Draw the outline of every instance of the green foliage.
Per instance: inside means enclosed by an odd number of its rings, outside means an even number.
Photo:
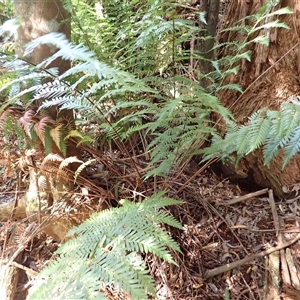
[[[214,37],[206,36],[206,20],[203,11],[187,17],[176,1],[130,1],[102,0],[103,14],[97,13],[95,1],[73,0],[63,0],[65,7],[71,13],[72,25],[72,43],[61,34],[53,33],[42,36],[27,45],[26,55],[40,44],[54,44],[59,50],[36,67],[15,57],[13,52],[4,48],[0,58],[5,71],[0,80],[0,91],[3,96],[0,113],[4,113],[12,106],[21,107],[25,110],[21,124],[30,137],[37,136],[43,141],[46,152],[50,152],[54,142],[65,154],[66,139],[75,137],[79,144],[98,140],[99,131],[102,143],[113,141],[122,142],[137,134],[143,135],[147,145],[144,150],[149,150],[152,155],[147,176],[166,176],[173,169],[178,167],[199,150],[203,143],[212,136],[213,145],[203,151],[207,158],[218,156],[225,158],[236,151],[238,158],[262,146],[267,164],[277,154],[279,147],[283,147],[286,155],[285,163],[300,150],[299,137],[299,106],[295,104],[285,104],[281,111],[260,111],[252,115],[246,125],[238,127],[229,111],[221,105],[217,97],[220,90],[229,88],[242,93],[240,85],[224,83],[228,76],[238,74],[240,60],[251,61],[251,53],[247,47],[252,43],[269,44],[268,36],[255,34],[270,27],[286,28],[286,25],[275,20],[268,22],[264,20],[291,11],[285,8],[272,12],[275,3],[268,2],[256,15],[247,17],[251,26],[240,22],[225,31],[237,31],[243,36],[243,40],[215,45],[210,51],[216,52],[221,48],[228,47],[234,55],[209,59],[203,45]],[[180,224],[165,212],[157,210],[166,205],[179,203],[174,200],[164,198],[159,193],[139,204],[126,202],[123,207],[95,214],[88,220],[71,231],[69,235],[77,237],[67,242],[58,250],[56,258],[37,277],[39,288],[31,291],[31,299],[53,298],[57,299],[88,298],[106,299],[98,290],[109,284],[130,293],[134,299],[146,299],[146,293],[155,294],[153,282],[140,255],[144,253],[152,253],[168,262],[175,263],[166,247],[179,251],[178,246],[158,224],[163,223],[180,228]],[[59,120],[47,120],[47,109],[57,107],[59,112],[72,109],[76,115],[77,125],[88,123],[98,124],[98,132],[86,134],[79,132],[80,126],[73,132],[61,127]],[[72,61],[72,67],[61,76],[56,69],[46,69],[57,57]],[[227,132],[224,139],[219,136],[211,121],[212,112],[226,120]],[[34,112],[30,111],[39,99],[45,99]],[[85,166],[92,161],[88,161],[76,171],[75,180]],[[7,118],[7,129],[15,130]],[[210,67],[208,71],[201,67],[206,62]]]
[[[193,14],[191,18],[187,18],[178,4],[171,1],[125,1],[105,0],[100,3],[92,1],[88,4],[82,0],[64,0],[64,6],[71,14],[73,33],[72,37],[74,44],[67,41],[62,34],[55,33],[47,34],[28,44],[26,54],[41,44],[53,44],[60,50],[37,66],[31,66],[8,55],[2,57],[10,71],[1,81],[0,91],[7,91],[7,99],[0,111],[16,103],[30,107],[40,98],[46,99],[39,107],[37,114],[55,106],[62,110],[73,110],[77,115],[78,124],[88,122],[99,123],[99,131],[88,135],[90,140],[99,140],[99,132],[102,145],[115,141],[117,145],[137,134],[142,134],[148,145],[145,149],[135,149],[138,154],[142,150],[151,152],[151,159],[147,176],[166,176],[172,168],[177,168],[196,152],[211,135],[216,141],[221,139],[211,121],[211,114],[215,113],[226,121],[228,128],[228,139],[234,139],[231,131],[232,117],[229,111],[221,105],[217,98],[218,92],[223,89],[231,89],[241,92],[240,85],[224,83],[228,76],[238,74],[239,70],[238,65],[241,60],[251,60],[251,53],[248,49],[249,44],[254,43],[269,44],[268,36],[256,34],[270,27],[287,27],[273,18],[278,15],[292,12],[286,8],[272,11],[276,3],[270,1],[263,6],[256,15],[246,17],[248,26],[242,21],[223,31],[238,31],[244,40],[215,45],[210,51],[217,52],[220,48],[229,47],[233,55],[224,57],[208,59],[204,44],[213,37],[207,36],[205,27],[206,21],[203,12]],[[48,142],[54,142],[65,152],[67,132],[60,131],[57,123],[52,125],[49,132],[56,133],[46,137]],[[71,69],[58,77],[56,69],[44,71],[53,60],[60,57],[72,62]],[[266,133],[265,128],[268,121],[266,120],[250,135],[254,145],[262,145]],[[240,136],[238,156],[251,151],[257,146],[248,147],[247,142]],[[206,151],[208,157],[217,155],[212,147]],[[237,148],[233,145],[222,152],[223,156]],[[201,66],[205,63],[209,63],[209,70],[204,70]],[[38,128],[47,132],[43,126],[33,126]],[[101,7],[101,15],[97,9],[98,3]],[[241,133],[246,134],[247,129],[243,128]],[[77,134],[79,142],[84,140]],[[290,151],[295,152],[296,146]]]
[[[28,148],[32,146],[32,141],[26,139],[25,133],[22,129],[22,128],[18,122],[16,122],[16,118],[13,115],[7,114],[3,120],[2,129],[3,137],[3,141],[5,145],[6,143],[9,150],[13,143],[18,150],[19,151],[23,151]],[[0,125],[1,123],[1,117],[0,119]]]
[[[271,161],[278,153],[279,148],[282,148],[284,153],[283,168],[285,167],[292,157],[298,153],[300,149],[300,130],[300,102],[292,100],[293,103],[283,103],[281,111],[265,110],[260,110],[250,116],[247,124],[239,127],[233,123],[229,127],[224,139],[215,136],[211,146],[202,151],[205,155],[205,159],[217,156],[224,158],[236,152],[238,160],[244,156],[257,149],[263,147],[263,151],[265,164],[269,166]]]
[[[125,200],[121,201],[122,207],[109,209],[92,215],[89,219],[68,233],[68,237],[75,237],[65,243],[59,248],[54,257],[36,278],[36,283],[30,292],[29,299],[106,299],[101,290],[107,285],[112,285],[116,288],[129,293],[135,299],[147,299],[147,294],[155,295],[154,279],[150,276],[141,254],[151,253],[170,263],[176,264],[166,247],[180,252],[178,245],[159,224],[164,223],[182,230],[182,225],[166,212],[159,209],[167,206],[181,203],[175,199],[164,198],[162,193],[158,193],[140,203],[135,203]]]
[[[256,14],[250,15],[240,20],[233,26],[224,29],[220,32],[233,32],[237,31],[244,40],[240,42],[236,41],[222,43],[214,46],[214,49],[217,50],[224,47],[228,47],[234,55],[221,57],[218,61],[212,62],[217,74],[216,90],[224,88],[223,83],[227,76],[231,74],[237,75],[238,71],[238,68],[234,67],[240,60],[244,59],[251,62],[251,53],[248,49],[249,44],[257,43],[268,46],[269,42],[269,37],[267,33],[264,33],[263,29],[274,28],[282,28],[289,29],[285,23],[273,19],[278,15],[285,14],[291,14],[294,12],[289,8],[287,7],[276,10],[272,12],[270,11],[278,4],[271,1],[266,1],[266,3],[260,8]],[[246,20],[252,25],[245,25]],[[239,88],[234,87],[233,89],[239,90]],[[262,32],[263,34],[257,35]]]
[[[0,23],[3,24],[6,20],[8,18],[13,16],[13,0],[4,0],[0,1]]]

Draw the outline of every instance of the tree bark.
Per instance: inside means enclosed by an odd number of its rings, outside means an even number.
[[[31,41],[39,37],[52,32],[60,32],[66,35],[69,40],[71,36],[70,16],[64,9],[60,0],[53,0],[49,1],[45,0],[38,1],[34,0],[15,0],[14,3],[15,14],[19,21],[19,25],[16,38],[16,52],[20,58],[24,58],[32,64],[36,65],[52,55],[57,49],[52,46],[44,45],[40,45],[33,50],[28,56],[24,57],[24,51],[27,44]],[[48,66],[49,68],[56,67],[58,68],[60,75],[70,68],[70,61],[64,60],[59,58],[54,61]],[[65,110],[61,115],[67,122],[74,124],[73,110]],[[50,116],[53,120],[56,120],[58,111],[56,107],[51,107],[48,112]],[[75,155],[79,152],[74,150],[74,146],[68,147],[67,156]],[[52,152],[61,154],[55,143],[52,143]],[[41,103],[37,100],[37,106]]]
[[[39,37],[52,32],[60,32],[65,34],[68,39],[70,39],[71,33],[70,20],[70,16],[64,9],[60,0],[51,0],[53,1],[43,0],[39,1],[33,0],[15,0],[14,3],[15,14],[19,22],[19,26],[16,37],[16,51],[18,56],[25,59],[34,65],[38,64],[58,50],[50,45],[41,45],[35,48],[28,56],[24,57],[24,51],[27,44],[31,41]],[[42,201],[46,207],[52,205],[53,203],[62,201],[63,195],[60,193],[72,189],[72,181],[62,178],[58,178],[57,174],[43,172],[38,169],[38,165],[33,161],[30,170],[30,184],[29,189],[26,195],[26,210],[27,216],[32,215],[41,210]],[[70,68],[70,62],[62,59],[57,59],[49,65],[49,69],[56,66],[61,74]],[[59,116],[65,120],[65,126],[71,123],[74,128],[74,118],[72,110],[67,110],[59,112]],[[70,143],[67,146],[67,156],[75,156],[79,154],[79,150]],[[48,114],[54,122],[58,117],[59,107],[51,107],[48,111]],[[62,155],[56,144],[52,141],[52,153]],[[36,109],[42,103],[43,99],[40,99],[35,102]],[[42,175],[46,184],[42,185],[39,184]],[[60,235],[52,233],[56,237]]]
[[[209,38],[205,42],[202,50],[200,46],[200,51],[203,51],[203,56],[208,60],[203,60],[201,63],[201,68],[203,73],[206,74],[210,73],[212,70],[212,66],[211,61],[214,60],[214,53],[213,48],[215,41],[216,32],[218,23],[218,19],[220,4],[220,0],[205,0],[207,1],[203,1],[204,8],[207,13],[207,34],[206,34]]]
[[[16,51],[19,56],[22,57],[27,43],[39,37],[52,32],[60,32],[65,34],[68,39],[70,39],[71,31],[70,23],[68,20],[70,17],[68,13],[64,10],[60,0],[50,0],[52,1],[42,0],[38,1],[34,0],[15,0],[14,3],[15,14],[19,21],[20,25],[18,29],[16,40]],[[53,54],[55,50],[51,47],[46,45],[40,45],[28,56],[25,58],[36,65]],[[69,61],[59,59],[54,62],[52,66],[55,66],[59,68],[59,72],[62,73],[69,69],[70,65]]]
[[[242,61],[240,65],[240,71],[238,75],[227,78],[227,83],[239,83],[242,87],[244,92],[241,94],[235,91],[229,90],[220,92],[220,98],[223,104],[232,111],[239,124],[244,124],[252,113],[263,108],[280,110],[280,105],[285,102],[289,102],[290,96],[299,95],[300,91],[300,48],[298,44],[300,36],[300,2],[289,0],[279,2],[272,10],[276,10],[287,6],[292,9],[294,13],[290,15],[275,16],[285,23],[291,28],[289,30],[281,28],[262,29],[258,34],[270,37],[270,42],[269,46],[258,44],[253,44],[248,47],[252,52],[252,62]],[[259,186],[272,188],[278,196],[283,196],[283,187],[292,190],[293,186],[299,181],[300,177],[299,169],[300,165],[300,160],[298,155],[292,159],[286,168],[282,172],[282,162],[283,156],[281,152],[271,163],[270,168],[264,165],[263,152],[259,150],[243,158],[239,167],[243,174],[253,174],[254,179]],[[225,23],[227,28],[231,27],[235,22],[241,20],[245,17],[256,13],[261,6],[261,0],[245,1],[233,0],[229,9]],[[240,32],[226,32],[220,36],[220,42],[238,40],[242,41],[243,37]],[[223,52],[221,56],[233,53]],[[266,22],[272,21],[267,18]]]

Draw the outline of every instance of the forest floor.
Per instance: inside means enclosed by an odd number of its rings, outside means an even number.
[[[156,281],[159,300],[223,299],[228,300],[265,299],[300,299],[300,242],[297,241],[300,230],[300,203],[297,188],[293,199],[274,199],[271,190],[242,190],[238,184],[231,183],[208,167],[200,171],[198,164],[192,161],[181,171],[172,173],[167,179],[146,182],[146,191],[140,190],[140,194],[150,194],[155,190],[168,190],[168,196],[184,200],[182,205],[171,207],[170,211],[184,226],[184,231],[166,228],[180,245],[183,254],[173,253],[179,267],[169,265],[152,256],[146,256],[146,261]],[[23,257],[20,263],[25,269],[25,273],[20,278],[19,288],[21,292],[16,300],[24,299],[24,289],[28,280],[46,264],[59,244],[44,233],[40,233],[29,242],[23,252]],[[118,184],[123,187],[119,189],[120,197],[126,197],[131,194],[130,175],[135,182],[135,170],[130,168],[131,163],[119,154],[113,153],[102,153],[101,161],[106,160],[107,175],[112,181],[93,176],[94,185],[101,185],[110,192]],[[21,171],[7,166],[16,166],[18,158],[7,157],[7,161],[2,160],[2,173],[0,179],[0,202],[14,200],[16,188],[25,192],[29,177],[24,170]],[[19,236],[31,226],[28,220],[10,221],[1,223],[0,242],[2,258],[12,252],[21,244]],[[128,299],[124,296],[108,289],[107,294],[110,299]],[[121,174],[124,180],[122,184],[115,174]],[[145,164],[141,160],[140,167]],[[11,238],[13,231],[15,238]]]
[[[250,191],[241,190],[239,186],[219,177],[212,170],[207,169],[187,187],[181,197],[186,200],[183,205],[172,210],[173,214],[178,218],[185,228],[184,232],[177,232],[176,239],[179,243],[183,252],[183,256],[177,256],[180,264],[179,268],[169,268],[167,265],[164,274],[157,264],[157,278],[163,273],[162,278],[168,278],[164,284],[161,279],[158,289],[161,293],[160,299],[229,299],[233,300],[260,299],[300,299],[300,287],[299,283],[300,273],[299,265],[300,261],[299,224],[299,196],[286,200],[274,199],[271,190],[266,189],[255,191]],[[287,242],[295,240],[292,246]]]

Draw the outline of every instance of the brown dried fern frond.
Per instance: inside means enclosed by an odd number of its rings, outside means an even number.
[[[30,148],[32,149],[26,149],[24,152],[20,152],[16,160],[17,166],[20,169],[24,172],[26,172],[26,169],[28,166],[31,167],[35,165],[34,161],[39,161],[44,155],[42,151],[38,149],[36,149]]]
[[[56,126],[50,130],[50,135],[53,140],[58,148],[60,149],[61,142],[63,137],[63,131],[64,125],[62,124],[60,124]]]
[[[36,133],[40,139],[43,143],[44,145],[45,143],[45,135],[46,127],[50,125],[51,123],[51,125],[55,124],[55,122],[52,118],[48,116],[44,116],[34,125],[34,129]]]
[[[83,161],[78,159],[76,156],[72,156],[64,159],[61,163],[59,167],[59,170],[57,175],[63,177],[67,178],[66,177],[70,178],[71,177],[67,175],[70,174],[70,170],[69,169],[65,169],[71,164],[83,164]],[[72,172],[72,176],[73,178],[73,174]],[[76,181],[76,177],[75,180],[73,181]]]
[[[77,179],[79,175],[80,175],[84,168],[85,168],[92,163],[96,162],[96,159],[91,159],[83,163],[82,161],[82,163],[77,169],[75,172],[74,181],[76,182]]]
[[[38,187],[44,190],[49,188],[49,184],[46,176],[38,176],[38,180],[37,178],[38,182],[37,180]]]
[[[20,157],[17,160],[17,165],[24,173],[27,166],[28,168],[28,165],[32,165],[32,152],[29,150],[28,150],[24,152],[26,153],[21,153]]]
[[[78,163],[82,164],[85,163],[81,160],[80,160],[75,156],[71,156],[66,158],[60,163],[59,168],[61,170],[65,168],[69,165],[73,163]]]
[[[4,167],[7,163],[11,163],[12,159],[12,153],[6,149],[2,149],[0,153],[0,159],[2,162]]]
[[[53,166],[55,163],[56,167],[56,171],[57,170],[59,165],[64,159],[62,156],[56,153],[51,153],[47,155],[43,160],[40,167],[43,170],[47,170],[48,166],[51,165]]]
[[[12,177],[15,170],[15,169],[14,165],[18,158],[18,156],[16,152],[3,149],[0,153],[0,167],[3,168],[4,171],[2,175],[2,180],[6,180],[8,177]]]
[[[26,111],[25,111],[24,115],[19,119],[19,122],[22,127],[28,136],[31,137],[30,130],[30,125],[31,127],[32,123],[36,123],[37,119],[35,116],[35,111],[31,109]]]

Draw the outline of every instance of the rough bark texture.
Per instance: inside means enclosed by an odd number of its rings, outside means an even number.
[[[279,3],[274,9],[277,9],[288,6],[293,10],[294,14],[279,16],[280,20],[286,23],[291,29],[266,29],[258,34],[270,36],[270,46],[265,46],[255,43],[248,49],[252,51],[252,62],[243,61],[238,76],[228,78],[228,82],[240,84],[245,92],[241,95],[237,92],[229,91],[225,91],[220,94],[222,103],[231,110],[240,124],[243,124],[251,114],[261,108],[280,109],[280,105],[285,102],[289,102],[289,97],[293,95],[299,95],[300,91],[300,48],[299,44],[300,32],[300,1],[285,0]],[[247,157],[240,163],[244,173],[252,173],[255,180],[260,186],[273,188],[277,195],[282,195],[282,187],[285,186],[291,190],[294,185],[299,182],[300,176],[299,170],[300,164],[299,155],[292,159],[287,167],[282,172],[282,153],[272,161],[270,168],[264,166],[262,151],[257,151]],[[233,0],[229,9],[225,26],[229,27],[246,16],[256,13],[261,6],[261,0],[246,1],[238,0]],[[229,33],[227,32],[219,37],[221,41],[243,40],[243,36],[239,32]],[[223,56],[229,53],[222,53]]]
[[[41,1],[31,0],[15,0],[14,5],[15,13],[20,25],[17,32],[16,41],[16,51],[19,56],[24,58],[35,65],[47,58],[58,50],[50,45],[40,45],[29,55],[25,57],[23,54],[27,43],[39,37],[52,32],[60,32],[65,34],[68,39],[70,39],[71,31],[68,13],[64,10],[60,0],[54,0],[50,1],[46,0]],[[71,189],[70,181],[58,178],[54,171],[50,174],[44,174],[35,168],[31,168],[30,173],[30,184],[29,189],[26,195],[26,212],[28,217],[41,209],[41,201],[48,202],[48,207],[55,202],[60,201],[63,196],[60,192],[64,192]],[[60,73],[65,72],[70,66],[70,62],[62,59],[56,59],[49,67],[57,67]],[[67,110],[60,113],[60,117],[63,117],[66,122],[66,127],[69,122],[74,123],[73,111]],[[58,107],[51,107],[47,114],[55,121],[58,116]],[[78,150],[72,145],[67,145],[67,156],[78,155]],[[52,146],[52,153],[61,153],[53,141]],[[41,99],[35,102],[37,107],[44,100]],[[42,184],[41,176],[45,177]],[[59,194],[59,199],[53,196]],[[54,233],[54,237],[58,236]]]
[[[15,38],[16,42],[16,51],[19,56],[22,57],[27,43],[39,37],[52,32],[60,32],[65,34],[68,39],[70,39],[71,33],[71,29],[69,20],[70,16],[63,8],[60,0],[55,0],[49,1],[45,0],[41,1],[31,0],[16,0],[14,3],[15,12],[20,24],[17,34]],[[35,65],[43,61],[44,59],[49,57],[58,50],[55,47],[46,45],[40,45],[28,56],[24,58]],[[70,68],[70,61],[59,59],[57,59],[49,65],[49,68],[54,67],[58,67],[60,75]],[[63,117],[68,121],[73,122],[73,112],[69,110],[63,111]],[[49,111],[53,120],[56,120],[57,116],[57,109],[53,106]],[[68,156],[74,155],[74,147],[68,147]],[[60,153],[54,142],[53,145],[53,153]]]
[[[22,276],[24,272],[15,266],[11,265],[6,268],[6,264],[2,265],[1,264],[0,271],[1,269],[0,276],[0,295],[1,299],[6,300],[24,300],[26,299],[27,291],[22,291],[22,293],[18,292],[17,289],[19,281],[20,276]],[[21,263],[23,254],[21,252],[15,260],[17,262]]]
[[[20,22],[20,27],[19,27],[16,39],[17,46],[16,48],[19,55],[23,56],[24,48],[28,42],[39,37],[52,32],[61,32],[65,34],[68,39],[70,39],[71,32],[70,23],[66,21],[70,16],[64,11],[60,0],[53,0],[49,1],[45,0],[38,1],[34,0],[15,0],[14,3],[15,13]],[[44,59],[52,55],[56,50],[55,48],[44,45],[38,47],[26,58],[34,64],[38,64]],[[70,67],[70,61],[58,60],[52,64],[53,66],[58,66],[61,74]]]

